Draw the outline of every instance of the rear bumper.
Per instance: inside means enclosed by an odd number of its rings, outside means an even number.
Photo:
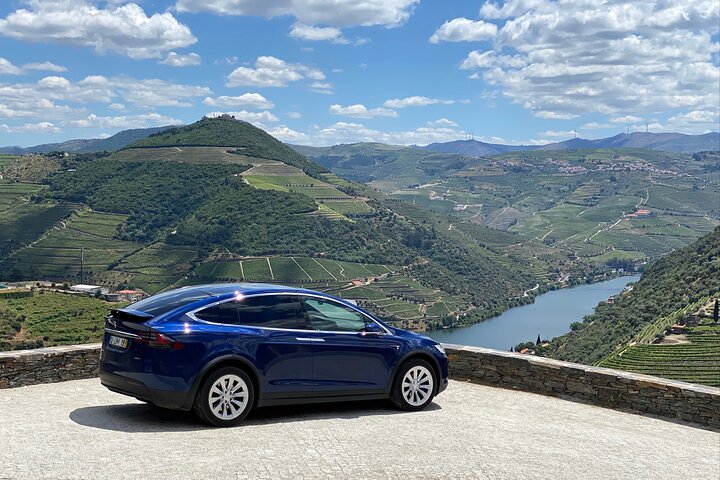
[[[151,389],[141,382],[137,380],[129,378],[116,374],[100,370],[100,380],[102,385],[114,392],[129,396],[152,403],[160,407],[178,410],[191,410],[193,401],[189,393],[164,390]]]

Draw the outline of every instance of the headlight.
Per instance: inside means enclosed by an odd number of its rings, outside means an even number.
[[[441,354],[446,355],[445,349],[444,349],[442,345],[438,344],[434,344],[436,345],[433,345]]]

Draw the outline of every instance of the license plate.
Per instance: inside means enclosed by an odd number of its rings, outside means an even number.
[[[109,341],[109,345],[124,349],[127,348],[128,344],[128,339],[120,337],[114,336],[110,336]]]

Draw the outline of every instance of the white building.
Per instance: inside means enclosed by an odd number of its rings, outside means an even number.
[[[80,285],[74,285],[70,287],[70,290],[91,295],[95,295],[99,292],[100,294],[104,294],[108,293],[108,288],[94,285],[78,284]]]

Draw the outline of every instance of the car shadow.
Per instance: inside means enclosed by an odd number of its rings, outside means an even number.
[[[78,408],[70,413],[69,418],[79,425],[107,430],[132,433],[141,432],[178,432],[204,430],[214,428],[203,423],[191,412],[169,410],[142,403],[132,403]],[[240,428],[244,426],[263,425],[323,419],[354,419],[367,416],[398,415],[418,414],[442,409],[434,402],[421,412],[408,412],[397,410],[388,401],[359,401],[329,404],[292,405],[260,408],[252,412],[242,424],[234,428]]]

